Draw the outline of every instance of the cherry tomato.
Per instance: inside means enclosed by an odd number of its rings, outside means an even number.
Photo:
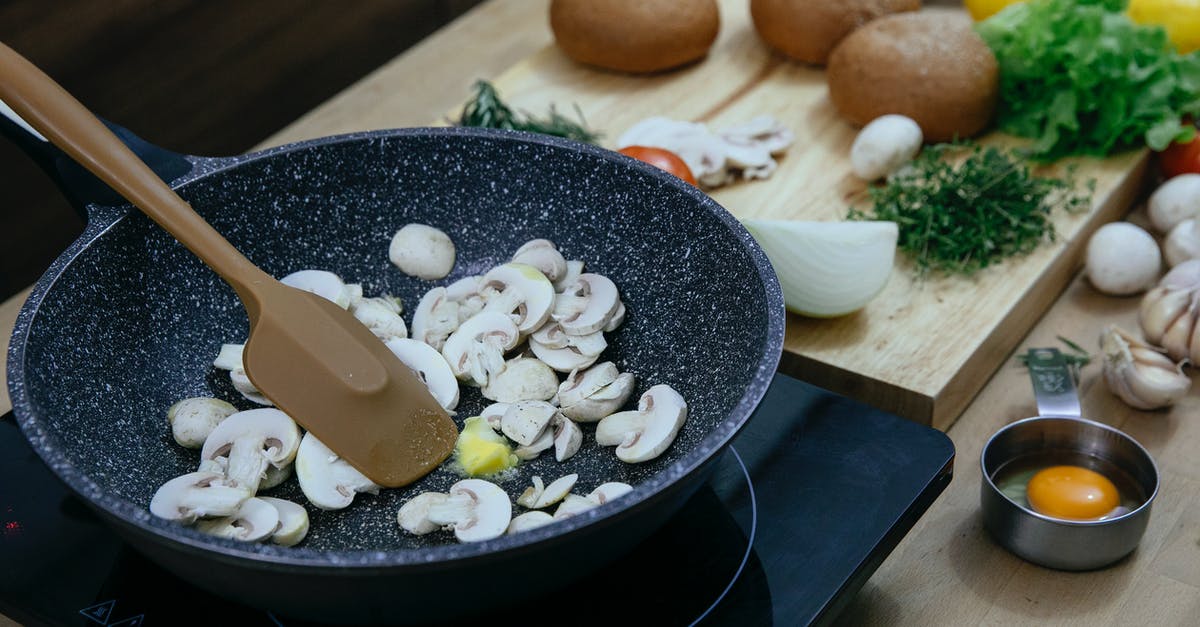
[[[618,151],[622,154],[649,164],[672,174],[693,185],[698,185],[696,180],[687,164],[676,154],[665,149],[643,146],[629,146]]]
[[[1158,154],[1160,166],[1165,178],[1170,178],[1181,174],[1190,173],[1200,174],[1200,133],[1189,142],[1185,143],[1174,143]]]

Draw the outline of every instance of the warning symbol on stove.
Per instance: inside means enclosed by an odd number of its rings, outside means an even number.
[[[79,613],[91,620],[103,625],[107,625],[115,605],[116,599],[107,601],[79,610]]]
[[[143,624],[144,614],[139,614],[139,615],[110,624],[109,627],[141,627]]]

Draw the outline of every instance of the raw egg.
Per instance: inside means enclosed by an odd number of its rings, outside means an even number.
[[[1056,518],[1076,520],[1096,520],[1104,517],[1120,505],[1120,496],[1113,482],[1103,475],[1092,470],[1079,466],[1059,465],[1046,468],[1036,473],[1028,482],[1026,495],[1031,508],[1038,513]]]

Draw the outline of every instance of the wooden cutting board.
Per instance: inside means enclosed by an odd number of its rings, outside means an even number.
[[[861,312],[833,320],[816,320],[789,314],[781,371],[939,429],[950,425],[1079,269],[1087,238],[1099,225],[1122,217],[1139,196],[1147,177],[1148,153],[1143,150],[1101,160],[1077,159],[1079,180],[1096,179],[1092,210],[1071,215],[1060,211],[1054,220],[1059,238],[1029,255],[986,270],[973,278],[916,279],[910,264],[901,258],[885,290]],[[516,109],[541,113],[553,104],[565,113],[577,105],[591,127],[606,133],[601,143],[611,148],[619,135],[642,118],[658,115],[707,123],[716,128],[740,123],[760,114],[770,114],[794,130],[797,139],[770,180],[741,183],[712,191],[711,196],[737,217],[808,220],[841,220],[852,203],[865,206],[864,184],[851,174],[847,154],[857,130],[839,116],[829,100],[823,70],[787,61],[766,49],[753,29],[745,0],[721,1],[721,35],[705,60],[684,69],[652,76],[634,76],[589,69],[571,61],[552,45],[525,59],[492,80],[504,99]],[[1072,338],[1091,349],[1095,338]]]

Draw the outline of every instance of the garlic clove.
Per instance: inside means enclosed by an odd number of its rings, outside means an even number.
[[[1103,374],[1106,383],[1111,392],[1132,407],[1147,410],[1170,406],[1188,393],[1191,381],[1181,370],[1181,366],[1130,335],[1115,325],[1111,325],[1102,335],[1100,341],[1104,356]]]
[[[1174,322],[1185,314],[1192,299],[1189,290],[1168,289],[1167,287],[1160,286],[1152,289],[1144,296],[1139,309],[1139,323],[1148,342],[1152,344],[1161,344],[1163,337]]]
[[[1188,358],[1191,338],[1196,322],[1195,310],[1189,308],[1173,320],[1167,328],[1159,343],[1173,360],[1183,360]]]

